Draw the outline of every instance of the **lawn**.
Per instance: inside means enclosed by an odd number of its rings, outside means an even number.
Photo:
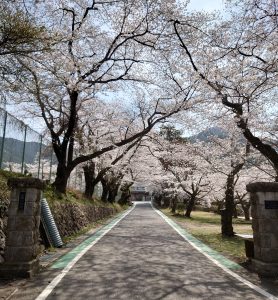
[[[186,218],[180,214],[174,215],[171,213],[169,209],[162,209],[162,212],[172,219],[191,234],[215,250],[238,263],[242,263],[246,260],[244,242],[242,239],[236,236],[232,237],[222,237],[221,232],[221,223],[220,216],[214,213],[199,211],[193,211],[191,217],[192,218]],[[233,222],[234,232],[239,233],[252,234],[251,221],[246,221],[242,219],[234,219]]]

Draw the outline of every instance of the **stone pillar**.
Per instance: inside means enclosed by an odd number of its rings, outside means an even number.
[[[8,180],[8,185],[11,189],[10,202],[8,213],[8,218],[6,244],[4,256],[5,261],[0,267],[0,276],[4,278],[19,277],[32,277],[32,275],[38,271],[39,267],[38,255],[39,253],[39,244],[40,206],[41,195],[44,184],[40,179],[28,177],[26,178],[12,178]]]
[[[247,191],[250,192],[251,208],[252,222],[252,226],[254,234],[254,259],[252,259],[252,264],[255,270],[259,275],[267,277],[274,277],[278,276],[278,183],[274,182],[255,182],[247,185]]]

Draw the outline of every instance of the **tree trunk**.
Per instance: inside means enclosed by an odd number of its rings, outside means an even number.
[[[185,217],[189,218],[191,217],[191,213],[194,207],[196,199],[196,195],[193,194],[191,195],[186,208]]]
[[[117,195],[118,191],[119,185],[115,185],[117,186],[112,186],[111,188],[111,186],[107,189],[109,190],[107,200],[109,201],[107,202],[114,203],[115,201],[115,199]]]
[[[246,205],[243,203],[241,203],[242,208],[244,213],[245,220],[249,221],[250,219],[250,205],[251,207],[250,203],[247,203]]]
[[[238,204],[234,204],[234,211],[233,216],[234,218],[238,218],[237,205]]]
[[[120,205],[124,205],[128,204],[128,201],[131,195],[129,190],[127,191],[122,191],[122,193],[121,197],[118,202]]]
[[[249,221],[250,219],[250,215],[249,206],[248,208],[244,207],[243,208],[245,220]]]
[[[91,161],[87,165],[83,166],[84,175],[85,179],[85,196],[90,199],[92,198],[95,186],[94,182],[95,174],[95,163]]]
[[[234,211],[234,176],[232,173],[228,175],[226,186],[225,197],[225,207],[226,208],[221,211],[221,221],[222,229],[221,227],[222,235],[229,236],[233,236],[234,234],[232,223],[232,219]]]
[[[174,215],[176,213],[177,205],[177,198],[175,197],[173,198],[172,199],[171,211]]]
[[[105,179],[102,178],[101,180],[102,188],[103,188],[102,193],[101,200],[104,202],[108,201],[107,200],[108,194],[109,192],[108,185]]]
[[[154,197],[154,199],[153,204],[157,207],[161,207],[162,195],[161,194],[157,195],[157,193]]]
[[[232,219],[233,217],[235,204],[234,197],[234,193],[235,177],[240,171],[244,165],[244,163],[240,163],[236,165],[235,165],[230,173],[227,178],[225,196],[225,209],[221,211],[221,223],[222,227],[221,229],[222,235],[227,236],[233,236],[234,234],[232,223]],[[250,147],[248,143],[247,142],[246,149],[246,155],[250,154],[249,153],[249,149]]]
[[[52,185],[57,193],[66,193],[66,189],[68,180],[70,175],[70,173],[67,169],[65,165],[65,162],[61,162],[63,163],[58,162],[56,178]]]
[[[164,204],[161,206],[164,208],[169,208],[170,206],[170,202],[169,198],[168,198],[163,195],[161,195],[161,202],[162,200]]]
[[[131,195],[130,191],[130,187],[134,184],[132,183],[124,183],[122,187],[121,188],[121,193],[122,191],[121,197],[118,202],[121,205],[125,205],[127,204],[129,199]]]
[[[70,99],[70,113],[67,125],[67,129],[65,133],[61,144],[58,134],[54,132],[51,124],[47,127],[50,129],[52,140],[53,149],[56,155],[58,162],[56,176],[53,186],[57,192],[64,193],[66,192],[67,183],[70,175],[72,171],[76,165],[72,164],[73,159],[74,141],[74,134],[76,126],[77,118],[77,113],[76,106],[79,94],[78,91],[68,91]]]

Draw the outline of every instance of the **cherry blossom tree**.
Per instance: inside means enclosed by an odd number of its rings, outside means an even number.
[[[149,132],[158,123],[185,108],[187,102],[192,95],[192,86],[188,80],[187,86],[180,87],[179,93],[170,87],[162,89],[158,82],[163,82],[164,78],[156,78],[165,68],[155,71],[150,61],[155,65],[157,58],[156,51],[166,45],[166,41],[169,31],[168,21],[178,11],[173,0],[169,2],[144,0],[140,1],[75,1],[67,2],[54,0],[36,4],[33,15],[40,19],[50,33],[55,29],[55,33],[59,36],[61,42],[55,44],[49,52],[43,55],[36,53],[33,58],[32,63],[25,59],[18,59],[26,71],[26,77],[15,83],[21,90],[20,102],[26,100],[29,111],[35,112],[42,117],[51,136],[53,148],[58,162],[54,186],[58,192],[65,192],[67,181],[71,172],[77,165],[93,159],[107,152],[132,142]],[[94,109],[94,99],[98,98],[105,102],[112,92],[118,91],[122,98],[126,98],[122,93],[129,89],[132,82],[141,82],[141,89],[146,90],[146,84],[152,82],[152,87],[147,98],[136,97],[137,107],[134,112],[136,120],[130,120],[137,130],[125,130],[126,124],[122,125],[123,137],[118,140],[114,139],[111,143],[91,153],[84,154],[74,157],[77,130],[82,126],[80,117],[83,113]],[[167,77],[171,76],[173,81],[175,76],[168,71]],[[168,61],[165,57],[161,55],[161,60]],[[149,76],[153,73],[156,82]]]
[[[181,131],[179,131],[170,125],[161,127],[160,136],[152,140],[156,143],[153,151],[150,150],[155,158],[159,161],[163,170],[169,174],[168,185],[165,190],[172,196],[172,212],[175,212],[179,198],[184,203],[185,209],[184,215],[189,218],[198,198],[199,201],[209,193],[209,185],[207,173],[207,168],[209,164],[199,156],[195,154],[199,145],[194,145],[182,138]]]
[[[94,152],[112,143],[114,138],[121,139],[121,126],[124,126],[126,120],[123,120],[128,116],[125,112],[116,108],[116,104],[112,106],[104,105],[100,102],[100,106],[95,106],[94,112],[90,114],[83,114],[85,119],[81,121],[82,127],[78,130],[78,134],[76,136],[76,141],[79,145],[76,156]],[[139,137],[139,138],[128,144],[121,147],[118,147],[108,153],[104,153],[101,157],[90,160],[82,164],[86,184],[85,187],[85,195],[89,198],[91,198],[93,194],[95,186],[100,182],[104,180],[103,178],[110,169],[117,164],[121,163],[122,159],[126,157],[130,150],[135,150],[143,137]],[[128,128],[128,123],[125,130],[132,130],[132,128]],[[128,164],[125,160],[124,164]]]
[[[274,105],[277,94],[277,24],[277,5],[276,1],[245,0],[247,1],[229,1],[229,12],[226,19],[212,22],[200,27],[193,19],[190,23],[181,19],[173,22],[175,32],[182,48],[196,74],[205,84],[203,92],[211,94],[211,98],[218,98],[227,109],[234,114],[236,124],[244,136],[252,146],[265,156],[278,175],[278,154],[272,137],[269,133],[275,128],[276,112]],[[188,35],[188,27],[194,29],[196,43],[192,44]]]

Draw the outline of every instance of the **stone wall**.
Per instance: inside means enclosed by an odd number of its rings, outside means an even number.
[[[115,208],[109,207],[99,207],[91,205],[78,204],[74,203],[62,203],[56,202],[50,206],[50,208],[55,220],[57,227],[62,238],[72,235],[76,233],[91,224],[98,221],[111,216],[117,212]]]
[[[6,235],[6,231],[8,216],[9,197],[9,193],[7,185],[0,181],[0,190],[1,188],[0,197],[0,263],[4,262],[3,261],[4,252]]]

